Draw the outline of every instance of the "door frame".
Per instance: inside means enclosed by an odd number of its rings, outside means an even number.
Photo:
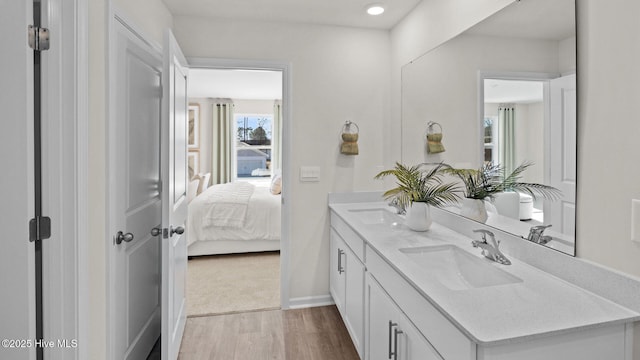
[[[284,184],[293,184],[291,164],[292,134],[292,66],[291,62],[281,61],[236,59],[193,57],[187,57],[190,69],[228,69],[280,71],[282,75],[282,111],[283,115],[282,124],[283,133],[282,140],[282,175]],[[281,309],[290,309],[290,294],[289,290],[290,280],[290,267],[291,201],[292,185],[282,187],[281,228],[280,253],[280,289]]]
[[[43,26],[49,28],[52,38],[52,48],[43,53],[42,81],[43,97],[43,214],[51,217],[52,237],[43,241],[43,278],[44,334],[47,339],[77,340],[77,347],[45,349],[45,358],[50,359],[73,359],[77,360],[89,358],[90,333],[89,328],[90,307],[89,270],[89,184],[88,136],[89,132],[89,69],[88,0],[48,0],[43,3]]]
[[[484,162],[484,142],[483,144],[484,133],[484,79],[490,79],[509,80],[536,81],[543,82],[544,102],[545,141],[544,147],[545,149],[544,157],[545,163],[545,174],[549,174],[547,167],[549,162],[548,143],[547,145],[548,137],[548,125],[550,109],[549,104],[549,81],[561,75],[557,73],[517,72],[483,71],[478,71],[478,89],[477,112],[477,123],[478,125],[476,138],[478,142],[477,148],[480,149],[478,159],[478,166]]]

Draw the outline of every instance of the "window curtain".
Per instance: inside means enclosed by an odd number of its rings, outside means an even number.
[[[516,153],[515,142],[515,106],[512,104],[500,104],[498,111],[500,126],[500,162],[505,172],[505,176],[511,173],[515,168],[515,157]]]
[[[271,165],[272,175],[282,168],[282,104],[281,100],[277,100],[274,102],[273,123],[273,128],[271,150]]]
[[[232,181],[233,177],[233,161],[232,151],[234,151],[233,122],[233,110],[234,106],[231,100],[223,99],[214,100],[213,108],[212,131],[212,147],[211,160],[212,158],[211,170],[212,184],[222,184]]]

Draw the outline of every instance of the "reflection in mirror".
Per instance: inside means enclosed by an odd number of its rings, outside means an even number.
[[[479,168],[483,162],[499,163],[507,172],[525,162],[533,163],[519,181],[550,185],[562,190],[562,199],[553,201],[522,195],[505,193],[499,195],[488,204],[489,217],[486,224],[569,254],[575,255],[576,116],[575,0],[538,0],[515,2],[462,34],[405,65],[402,70],[402,118],[401,161],[406,164],[445,162],[457,168]],[[441,124],[445,153],[428,154],[425,140],[427,125],[431,121]],[[449,208],[456,213],[461,211],[456,208]]]

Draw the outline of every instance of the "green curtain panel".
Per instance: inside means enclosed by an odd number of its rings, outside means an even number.
[[[233,179],[232,172],[232,152],[234,148],[233,125],[233,110],[234,106],[231,101],[221,101],[213,105],[213,115],[212,124],[213,134],[212,152],[211,156],[212,162],[211,170],[212,184],[220,184],[229,182]]]
[[[273,126],[271,162],[272,175],[276,170],[281,170],[282,166],[282,103],[280,100],[276,100],[274,104],[273,122],[272,126]]]
[[[498,112],[499,116],[501,138],[500,149],[500,162],[506,174],[510,174],[515,168],[515,156],[516,152],[515,135],[515,106],[511,105],[501,105]]]

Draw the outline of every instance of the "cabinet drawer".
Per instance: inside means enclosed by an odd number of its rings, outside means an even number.
[[[367,258],[366,265],[368,270],[392,298],[398,306],[435,348],[444,359],[459,360],[476,359],[476,345],[458,329],[394,269],[372,249],[367,249]]]
[[[360,261],[364,263],[364,242],[360,236],[348,225],[338,216],[332,211],[331,214],[331,227],[335,229],[335,230],[350,248],[359,259]]]

